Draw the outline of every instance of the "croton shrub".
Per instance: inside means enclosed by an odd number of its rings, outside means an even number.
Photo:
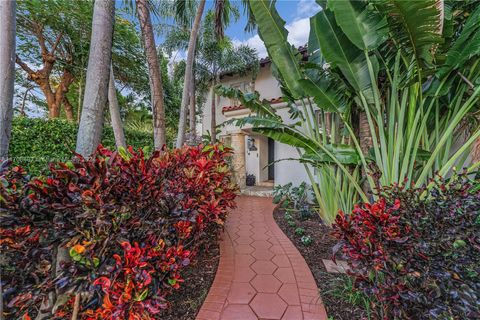
[[[188,266],[202,242],[214,239],[225,219],[228,210],[233,207],[236,189],[226,162],[231,150],[221,145],[188,147],[171,151],[156,152],[147,159],[140,149],[116,152],[100,147],[89,160],[77,155],[71,163],[51,163],[48,175],[29,179],[21,168],[8,169],[4,166],[0,169],[1,245],[1,278],[4,295],[4,314],[7,319],[156,319],[163,308],[168,308],[168,295],[183,284],[182,269]]]
[[[398,185],[382,190],[378,201],[372,204],[357,205],[351,213],[339,213],[334,226],[334,234],[340,241],[335,251],[347,259],[356,282],[356,287],[371,296],[374,308],[383,319],[480,319],[480,181],[476,179],[469,179],[465,173],[448,180],[439,178],[432,182],[431,188],[410,189],[406,190]]]

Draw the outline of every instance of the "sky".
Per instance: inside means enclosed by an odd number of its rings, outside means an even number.
[[[296,46],[306,45],[308,37],[310,27],[309,18],[319,11],[320,7],[316,4],[315,0],[277,0],[276,7],[280,15],[286,22],[286,28],[289,32],[288,39],[290,43]],[[264,46],[260,38],[256,32],[252,33],[248,33],[243,30],[246,24],[246,19],[243,13],[243,8],[241,2],[237,1],[240,8],[241,16],[237,22],[231,24],[226,30],[226,34],[233,40],[234,44],[246,44],[253,48],[257,49],[260,58],[266,57],[267,54]],[[213,0],[207,0],[206,9],[210,9],[213,5]]]

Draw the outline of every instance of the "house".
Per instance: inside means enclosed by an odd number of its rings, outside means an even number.
[[[296,161],[281,160],[299,157],[296,149],[253,132],[251,128],[247,127],[239,128],[232,124],[220,126],[222,132],[217,136],[220,140],[234,149],[232,164],[236,177],[236,181],[241,188],[245,188],[246,175],[254,175],[257,186],[271,187],[275,185],[283,185],[291,182],[296,185],[309,179],[303,165]],[[254,80],[251,74],[242,76],[234,74],[223,75],[220,81],[222,85],[234,87],[246,92],[258,91],[261,99],[267,99],[287,123],[289,120],[287,103],[283,102],[279,83],[273,75],[271,69],[271,63],[269,58],[260,59],[260,69]],[[216,122],[218,126],[227,121],[233,119],[247,116],[251,113],[249,109],[228,98],[218,97],[216,103]],[[211,124],[211,94],[208,94],[204,107],[202,123],[199,127],[203,134],[210,130]],[[298,51],[306,56],[306,47],[300,47]]]

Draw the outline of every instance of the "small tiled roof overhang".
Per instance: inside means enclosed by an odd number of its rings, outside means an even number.
[[[297,49],[298,51],[302,56],[302,61],[307,61],[308,59],[308,50],[307,45],[303,46],[299,46]],[[268,57],[261,58],[259,61],[260,66],[263,67],[267,65],[271,62],[270,58],[267,56]]]
[[[222,109],[222,113],[238,110],[245,109],[245,106],[241,105],[235,105],[231,106],[224,106]],[[308,54],[307,45],[303,46],[298,47],[298,51],[302,56],[302,60],[307,62],[308,58]],[[268,56],[264,58],[261,58],[259,61],[260,66],[263,67],[267,65],[271,62],[270,58]],[[279,98],[274,98],[270,99],[269,103],[272,104],[276,104],[284,101],[283,100],[282,97],[277,97]],[[230,74],[224,74],[227,75],[233,75],[233,73],[228,73]]]
[[[222,109],[222,113],[228,112],[231,111],[245,109],[246,107],[242,105],[235,105],[233,106],[224,106]],[[283,98],[281,97],[276,97],[278,98],[273,98],[268,101],[271,104],[275,104],[283,102]]]

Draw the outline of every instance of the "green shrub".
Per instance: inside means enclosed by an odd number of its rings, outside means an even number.
[[[301,241],[303,245],[307,246],[311,245],[312,241],[313,241],[310,235],[305,235],[301,237]]]
[[[295,229],[295,234],[299,236],[300,236],[304,235],[305,231],[303,228],[299,227]]]
[[[308,194],[311,189],[311,186],[304,182],[303,182],[298,186],[293,187],[291,182],[284,185],[278,185],[274,187],[273,194],[274,198],[273,199],[273,204],[280,204],[282,208],[288,208],[298,210],[309,207],[311,205],[308,198]]]
[[[46,119],[34,119],[22,117],[13,119],[11,143],[10,144],[9,155],[14,165],[19,165],[25,168],[30,174],[35,175],[40,174],[46,167],[48,162],[57,161],[65,161],[72,157],[72,151],[75,150],[77,127],[77,123],[73,123],[60,119],[44,120]],[[153,135],[145,132],[140,132],[126,129],[125,132],[127,143],[136,148],[142,148],[146,147],[150,150],[153,150]],[[116,147],[112,127],[106,126],[103,135],[102,143],[105,147],[112,148]]]

